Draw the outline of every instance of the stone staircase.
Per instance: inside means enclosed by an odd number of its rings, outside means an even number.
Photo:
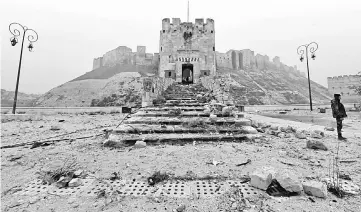
[[[150,145],[154,145],[167,142],[178,144],[207,141],[235,141],[246,140],[248,137],[244,128],[251,125],[250,120],[244,119],[243,114],[239,113],[237,118],[233,117],[223,117],[221,112],[211,115],[205,111],[205,106],[211,103],[200,100],[202,96],[210,92],[200,84],[184,85],[176,83],[168,87],[164,94],[166,102],[162,104],[149,107],[142,108],[134,114],[133,114],[118,127],[110,131],[107,138],[112,141],[110,146],[134,145],[138,141],[143,141]]]

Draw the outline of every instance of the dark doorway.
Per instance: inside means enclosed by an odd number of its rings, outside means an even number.
[[[193,84],[193,65],[191,64],[183,64],[182,67],[182,84]]]

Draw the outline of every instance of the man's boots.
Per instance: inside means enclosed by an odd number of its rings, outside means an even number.
[[[347,138],[342,137],[342,134],[340,133],[338,133],[338,140],[347,140]]]

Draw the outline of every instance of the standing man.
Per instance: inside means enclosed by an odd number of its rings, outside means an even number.
[[[334,94],[334,98],[335,99],[331,100],[331,105],[333,117],[336,118],[337,126],[338,139],[341,140],[346,140],[346,138],[342,137],[342,131],[341,133],[342,127],[342,122],[345,117],[347,117],[347,115],[344,106],[340,101],[341,99],[341,95],[339,94]]]

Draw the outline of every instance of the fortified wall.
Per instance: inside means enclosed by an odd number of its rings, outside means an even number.
[[[327,78],[328,84],[328,89],[331,94],[333,94],[338,93],[342,95],[341,99],[351,101],[356,101],[356,102],[361,100],[361,97],[356,94],[354,90],[349,87],[352,86],[360,86],[361,84],[361,75],[344,75],[342,76],[329,77]]]
[[[251,49],[235,50],[231,49],[225,53],[216,52],[216,68],[224,68],[236,70],[249,70],[253,69],[264,70],[277,70],[290,71],[295,73],[301,76],[305,77],[305,74],[297,70],[297,66],[287,66],[281,62],[280,57],[276,56],[270,61],[270,57],[266,55],[256,54]]]
[[[160,59],[159,70],[159,77],[171,78],[179,82],[188,80],[194,83],[198,82],[200,77],[205,76],[215,75],[216,68],[215,65],[215,28],[213,19],[207,19],[205,22],[204,19],[195,19],[195,23],[189,22],[183,22],[178,18],[173,18],[171,23],[169,18],[162,19],[162,30],[160,31],[159,54]]]
[[[102,67],[112,67],[118,64],[123,64],[146,65],[158,65],[159,61],[159,54],[155,53],[154,55],[151,53],[146,53],[146,47],[144,46],[137,46],[137,51],[132,53],[132,49],[128,47],[124,46],[120,46],[117,48],[112,50],[105,53],[102,57],[94,58],[93,61],[93,70]]]

